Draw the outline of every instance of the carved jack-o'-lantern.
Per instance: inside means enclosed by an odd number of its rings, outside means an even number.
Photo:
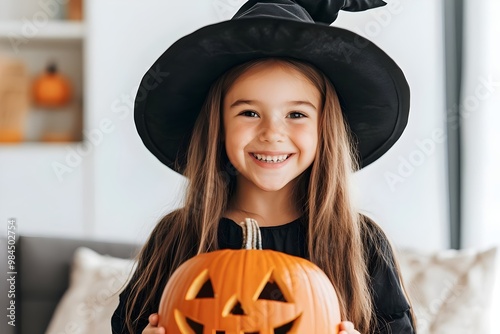
[[[201,254],[187,261],[176,270],[165,287],[159,307],[160,325],[166,328],[166,334],[282,334],[287,333],[304,334],[312,333],[323,334],[338,333],[338,326],[341,320],[337,295],[328,277],[315,265],[307,260],[271,250],[251,249],[251,245],[260,244],[260,234],[257,223],[253,220],[247,219],[244,226],[246,250],[222,250]]]

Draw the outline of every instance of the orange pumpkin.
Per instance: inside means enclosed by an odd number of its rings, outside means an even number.
[[[159,325],[165,327],[167,334],[248,334],[257,333],[262,334],[307,333],[336,334],[341,320],[338,300],[335,290],[327,276],[314,264],[304,259],[272,250],[252,249],[260,238],[257,222],[248,218],[244,224],[246,249],[238,250],[222,250],[201,254],[183,263],[174,273],[166,285],[161,299],[159,311]]]
[[[33,88],[34,100],[37,106],[52,108],[66,106],[71,99],[72,89],[69,80],[58,72],[55,64],[52,64],[47,67],[47,71],[42,74],[34,81]]]

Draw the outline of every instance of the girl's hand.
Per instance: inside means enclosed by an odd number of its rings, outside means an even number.
[[[157,313],[155,313],[150,315],[148,319],[149,323],[147,327],[143,330],[142,334],[165,334],[165,329],[162,327],[158,327],[158,324],[159,318]]]
[[[353,323],[348,321],[344,321],[340,323],[340,330],[339,334],[361,334],[356,330],[355,329]]]

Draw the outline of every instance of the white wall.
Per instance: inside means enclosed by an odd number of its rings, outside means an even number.
[[[53,214],[54,203],[50,196],[55,190],[53,180],[48,190],[42,186],[33,187],[27,176],[41,178],[40,183],[47,183],[53,176],[22,164],[4,166],[17,152],[0,146],[0,189],[19,189],[13,197],[4,190],[0,190],[1,219],[5,222],[8,217],[19,217],[19,224],[26,233],[72,235],[131,241],[143,241],[161,216],[180,204],[184,179],[167,169],[146,150],[136,132],[133,120],[132,102],[142,75],[164,50],[178,38],[206,24],[229,18],[243,2],[239,0],[144,1],[120,0],[87,0],[88,34],[86,46],[86,131],[95,142],[86,141],[89,153],[82,157],[82,163],[58,185],[68,192],[59,191],[56,201],[61,214]],[[443,113],[444,80],[442,58],[443,48],[441,28],[442,22],[441,3],[434,0],[398,0],[389,2],[397,5],[361,13],[342,13],[335,25],[349,28],[368,36],[391,55],[400,65],[407,76],[412,90],[411,114],[408,128],[401,139],[387,155],[356,175],[358,206],[379,222],[397,245],[431,249],[447,247],[447,214],[445,160],[445,143],[439,142],[429,146],[434,131],[444,130]],[[43,170],[50,162],[41,160],[38,165]],[[33,193],[28,197],[24,194],[31,189]]]

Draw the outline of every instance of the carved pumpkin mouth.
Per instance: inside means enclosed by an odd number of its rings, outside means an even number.
[[[188,317],[184,317],[187,325],[194,333],[195,334],[204,334],[204,328],[203,324],[201,324]],[[289,322],[285,324],[274,329],[273,334],[289,334],[295,322],[300,316],[300,315],[296,317],[296,318]],[[261,334],[259,333],[261,332],[258,331],[254,332],[242,332],[239,334]],[[215,334],[226,334],[226,331],[222,330],[217,330],[216,329]]]

